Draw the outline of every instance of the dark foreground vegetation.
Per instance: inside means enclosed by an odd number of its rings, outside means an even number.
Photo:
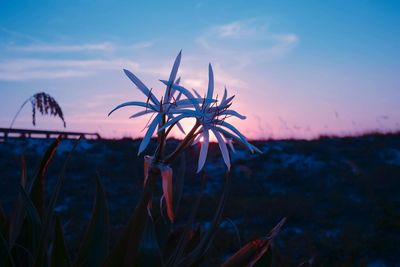
[[[218,265],[250,240],[266,235],[285,216],[287,221],[274,243],[274,261],[277,266],[296,266],[306,261],[315,266],[397,266],[400,262],[400,135],[369,135],[355,138],[324,138],[313,141],[280,141],[254,142],[264,153],[260,155],[252,155],[239,149],[233,156],[230,193],[220,227],[201,265],[208,266]],[[68,165],[60,197],[55,209],[63,225],[67,245],[71,255],[76,254],[90,218],[96,187],[96,176],[100,177],[104,187],[110,213],[111,244],[115,243],[134,208],[143,189],[143,156],[136,157],[139,141],[125,139],[121,140],[83,140],[79,144]],[[185,161],[185,177],[183,193],[175,227],[179,228],[187,218],[198,194],[202,192],[200,208],[197,217],[199,230],[206,230],[217,206],[224,182],[225,167],[216,144],[212,144],[208,158],[206,169],[207,177],[205,181],[200,175],[193,176],[196,170],[198,147],[186,152],[185,157],[177,160],[174,170],[179,169],[181,159]],[[12,213],[19,188],[21,173],[21,156],[26,157],[28,177],[33,177],[42,156],[52,141],[42,139],[9,139],[0,144],[0,200],[6,214]],[[46,195],[50,196],[65,160],[73,144],[72,140],[66,140],[61,143],[49,168],[46,183]],[[153,205],[158,206],[159,197],[155,197]],[[154,146],[147,149],[153,152]]]

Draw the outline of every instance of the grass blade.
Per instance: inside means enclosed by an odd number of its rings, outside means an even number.
[[[47,150],[42,159],[37,172],[32,183],[30,190],[30,197],[33,203],[39,214],[40,218],[43,218],[44,214],[44,192],[45,176],[47,172],[48,167],[55,154],[57,148],[61,141],[61,135],[59,135],[53,142]]]
[[[177,261],[184,255],[185,249],[187,246],[187,244],[190,240],[191,233],[193,232],[193,226],[196,215],[200,205],[201,199],[203,195],[204,190],[207,176],[205,172],[203,172],[202,179],[202,181],[199,193],[197,197],[191,213],[183,231],[179,239],[179,241],[176,247],[176,248],[169,258],[167,264],[167,266],[174,266],[176,262]]]
[[[116,266],[134,266],[136,257],[138,252],[145,228],[148,214],[147,210],[147,206],[151,198],[156,178],[160,175],[157,169],[150,167],[148,178],[141,197],[124,231],[109,255],[108,256],[104,265],[103,266],[111,267]]]
[[[62,169],[52,194],[50,198],[49,204],[47,208],[45,226],[49,224],[50,223],[46,223],[46,221],[48,222],[54,217],[50,215],[52,215],[61,190],[65,176],[66,169],[74,151],[75,151],[78,145],[82,139],[81,135],[79,138],[74,144],[65,161]]]
[[[229,189],[230,185],[230,181],[229,172],[227,172],[225,176],[225,182],[224,187],[219,203],[218,207],[215,213],[212,221],[210,227],[206,233],[201,239],[197,247],[187,256],[182,260],[181,260],[177,266],[191,266],[200,262],[203,257],[207,251],[212,241],[216,231],[218,228],[221,221],[222,215],[228,196]]]
[[[0,231],[0,263],[2,263],[1,267],[2,266],[6,267],[10,267],[14,266],[13,258],[12,258],[7,242],[4,237],[2,233]]]
[[[246,266],[250,267],[257,266],[270,266],[272,259],[272,253],[268,253],[272,247],[272,243],[274,239],[279,233],[282,227],[286,221],[286,218],[283,218],[271,231],[269,235],[266,237],[254,240],[248,243],[244,246],[227,260],[221,267],[235,267]]]
[[[232,267],[249,266],[249,264],[258,253],[261,250],[265,250],[265,254],[266,253],[269,247],[269,242],[266,240],[262,240],[258,239],[252,241],[248,243],[239,250],[226,261],[221,267]]]
[[[54,217],[53,215],[54,210],[64,179],[66,169],[71,158],[82,138],[82,135],[74,144],[67,157],[65,161],[62,169],[50,199],[45,216],[44,217],[42,231],[40,239],[40,242],[38,250],[38,255],[35,260],[34,267],[41,267],[45,264],[46,256],[45,256],[47,249],[47,240],[52,228],[51,226],[55,223],[53,221]]]
[[[22,198],[20,194],[16,200],[14,209],[9,220],[8,235],[10,247],[14,247],[13,246],[19,235],[23,224],[23,220],[25,215],[25,211],[23,208]],[[21,157],[21,179],[20,184],[26,191],[27,181],[27,167],[25,157],[23,154]]]
[[[69,267],[71,264],[70,259],[64,238],[64,233],[62,224],[59,217],[55,215],[55,216],[54,239],[51,254],[51,266],[54,267]]]
[[[101,266],[107,254],[108,246],[108,240],[109,214],[104,189],[102,185],[99,177],[97,175],[96,182],[96,194],[94,207],[91,219],[84,238],[78,253],[78,255],[74,266],[83,266],[94,267]]]
[[[41,221],[38,213],[34,205],[34,204],[29,197],[27,193],[21,185],[20,187],[19,187],[22,198],[23,203],[26,211],[27,217],[25,230],[27,230],[28,240],[30,241],[30,245],[33,253],[31,254],[35,255],[37,254],[37,250],[39,242],[39,239],[41,231]]]
[[[7,236],[8,230],[8,219],[2,207],[1,202],[0,205],[0,233],[3,234],[3,237]]]
[[[141,244],[137,260],[135,263],[136,266],[164,266],[162,259],[161,252],[156,235],[154,222],[152,217],[148,215],[148,219],[144,235],[143,240]]]
[[[27,183],[27,170],[26,159],[24,155],[21,155],[21,184],[25,190]]]

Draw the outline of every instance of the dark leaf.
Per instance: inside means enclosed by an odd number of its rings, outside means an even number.
[[[180,235],[179,241],[178,241],[177,245],[172,245],[172,237],[165,246],[167,248],[165,253],[168,258],[167,266],[174,266],[176,261],[178,261],[184,254],[185,256],[185,251],[187,247],[187,243],[190,241],[193,229],[193,225],[198,211],[203,194],[207,177],[205,172],[203,172],[202,179],[201,187],[197,197],[191,213],[185,227]],[[175,250],[171,253],[168,248],[175,247]]]
[[[33,203],[29,197],[27,193],[21,185],[20,187],[19,187],[22,198],[23,203],[27,214],[26,227],[24,230],[26,230],[26,234],[28,235],[28,239],[30,243],[32,249],[33,255],[36,255],[37,250],[41,231],[41,223],[40,218],[36,209]]]
[[[3,236],[10,238],[8,239],[9,241],[10,247],[13,247],[14,243],[17,239],[20,233],[23,222],[24,217],[25,215],[25,211],[23,207],[22,197],[20,194],[17,198],[13,211],[11,214],[9,221],[8,229],[8,233]],[[21,157],[21,179],[20,183],[22,187],[26,190],[27,180],[27,170],[25,157],[23,154]]]
[[[183,193],[184,182],[186,165],[185,154],[186,153],[182,153],[178,169],[175,173],[175,185],[174,196],[175,202],[174,207],[175,205],[175,210],[174,212],[176,217],[178,212],[181,200]]]
[[[129,267],[135,265],[137,255],[144,232],[148,215],[147,206],[151,198],[156,178],[160,175],[156,168],[150,168],[148,178],[145,184],[143,193],[127,225],[118,241],[108,256],[104,265],[108,267],[119,266],[125,266]]]
[[[101,266],[107,254],[108,246],[108,231],[109,221],[108,208],[105,193],[99,177],[96,177],[96,195],[94,207],[91,219],[82,243],[79,250],[74,266],[83,266],[94,267]]]
[[[226,173],[224,188],[219,202],[218,207],[214,215],[214,217],[208,230],[204,236],[201,239],[197,247],[187,256],[181,260],[177,266],[191,266],[200,262],[207,251],[214,237],[215,233],[218,228],[221,221],[222,215],[228,196],[230,181],[229,172]]]
[[[62,224],[59,217],[55,216],[54,236],[51,254],[51,266],[54,267],[68,267],[72,264],[70,264],[70,260],[68,252],[64,238],[64,233]]]
[[[154,222],[151,216],[148,216],[148,220],[146,226],[143,238],[137,259],[135,263],[138,266],[164,266],[162,259],[162,254],[157,240],[154,226]]]
[[[71,158],[73,153],[80,142],[82,135],[74,144],[65,161],[62,169],[50,199],[46,214],[45,214],[43,222],[43,230],[41,234],[39,247],[38,250],[38,254],[35,260],[34,267],[40,267],[44,265],[46,260],[46,253],[48,245],[47,241],[52,229],[52,227],[54,224],[53,220],[54,218],[53,214],[54,210],[64,179],[66,169]]]
[[[4,235],[2,236],[6,236],[7,228],[8,220],[6,215],[2,207],[1,202],[0,204],[0,232]]]
[[[53,141],[53,142],[47,150],[40,163],[39,168],[30,188],[30,197],[33,203],[39,214],[40,218],[43,218],[44,212],[44,191],[45,177],[49,164],[54,156],[57,148],[61,141],[61,135]]]
[[[21,184],[24,189],[26,189],[27,181],[27,169],[26,160],[24,155],[22,155],[21,158]]]
[[[0,260],[1,266],[7,267],[11,267],[15,265],[14,264],[13,259],[6,241],[2,233],[0,231]]]
[[[283,218],[271,231],[267,237],[251,241],[244,246],[227,260],[221,267],[235,267],[246,266],[250,267],[257,266],[271,266],[272,258],[272,253],[268,253],[271,249],[273,240],[277,235],[286,221],[286,218]]]
[[[68,165],[73,153],[82,139],[81,135],[79,138],[74,144],[65,161],[62,169],[57,181],[54,189],[50,198],[49,204],[47,208],[47,214],[46,221],[49,221],[54,217],[50,215],[52,215],[59,196],[60,191],[64,181],[66,169]]]
[[[248,243],[244,246],[227,260],[221,267],[235,267],[248,266],[249,264],[252,260],[257,254],[257,252],[264,248],[268,249],[269,247],[269,242],[266,240],[262,240],[258,239],[252,241]]]

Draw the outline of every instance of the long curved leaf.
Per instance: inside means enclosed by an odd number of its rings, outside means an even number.
[[[46,213],[44,217],[42,230],[38,251],[38,255],[35,259],[34,266],[37,267],[41,267],[45,264],[46,258],[46,254],[48,243],[47,245],[47,240],[50,234],[52,227],[54,218],[53,213],[54,215],[54,210],[64,179],[66,169],[74,151],[75,151],[83,136],[80,136],[78,140],[74,144],[69,153],[65,161],[54,189],[49,202]]]
[[[228,259],[221,267],[235,267],[246,266],[250,267],[257,266],[270,266],[272,258],[272,253],[268,253],[271,249],[273,240],[279,233],[282,227],[286,223],[286,218],[283,218],[271,231],[269,235],[265,237],[251,241],[244,246]]]
[[[223,211],[228,198],[229,193],[230,181],[229,172],[227,172],[225,176],[225,182],[224,186],[216,212],[215,211],[214,217],[208,230],[204,236],[201,239],[199,243],[195,249],[187,256],[180,261],[177,266],[182,267],[187,266],[191,266],[199,263],[207,251],[214,237],[215,233],[218,228],[221,221]]]
[[[20,233],[23,222],[25,211],[23,208],[23,205],[21,196],[19,195],[15,203],[13,211],[9,219],[8,232],[9,233],[3,235],[9,238],[8,239],[10,247],[14,247],[13,246],[18,237]],[[27,169],[25,157],[23,154],[21,157],[21,179],[20,184],[26,191],[27,181]]]
[[[30,188],[29,194],[32,201],[40,217],[43,218],[44,212],[44,196],[45,176],[49,165],[55,154],[57,148],[61,141],[61,135],[59,135],[53,142],[47,150],[42,159],[35,177]]]
[[[109,213],[104,190],[99,177],[96,177],[96,194],[94,207],[91,219],[84,238],[78,253],[78,255],[74,266],[81,266],[94,267],[101,266],[107,254],[108,246],[108,241]]]
[[[56,214],[55,219],[54,234],[54,238],[52,247],[51,260],[51,266],[54,267],[67,267],[71,266],[70,259],[64,238],[64,233],[62,224],[60,219]]]
[[[191,234],[193,231],[193,226],[196,215],[200,205],[200,203],[204,193],[205,183],[206,185],[207,176],[205,172],[203,172],[201,186],[199,192],[197,196],[191,212],[187,221],[185,227],[173,252],[168,255],[169,256],[167,264],[167,266],[175,266],[176,261],[180,260],[181,258],[185,253],[186,247],[190,240]]]
[[[14,265],[13,259],[6,241],[2,233],[0,231],[0,262],[2,265],[0,266],[9,267],[13,267]]]
[[[8,220],[6,215],[2,207],[1,202],[0,204],[0,233],[1,233],[5,236],[7,235],[8,231]]]
[[[151,198],[155,181],[159,174],[154,170],[156,169],[150,167],[149,174],[141,197],[134,211],[129,220],[128,224],[116,244],[107,258],[103,266],[107,267],[120,266],[128,266],[126,267],[134,266],[136,258],[145,229],[148,215],[147,206]]]
[[[27,222],[26,220],[27,226],[27,232],[29,239],[33,255],[36,255],[37,253],[40,235],[41,233],[41,222],[39,214],[31,199],[29,197],[27,193],[21,185],[19,188],[22,198],[23,203],[26,210],[27,216]]]

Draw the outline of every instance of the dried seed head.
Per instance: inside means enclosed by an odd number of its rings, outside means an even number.
[[[61,108],[55,99],[48,94],[44,93],[45,92],[41,92],[34,95],[30,98],[31,106],[32,104],[32,121],[33,125],[36,125],[36,110],[37,110],[43,115],[50,115],[58,117],[62,120],[64,127],[66,127],[66,124],[63,113]]]

